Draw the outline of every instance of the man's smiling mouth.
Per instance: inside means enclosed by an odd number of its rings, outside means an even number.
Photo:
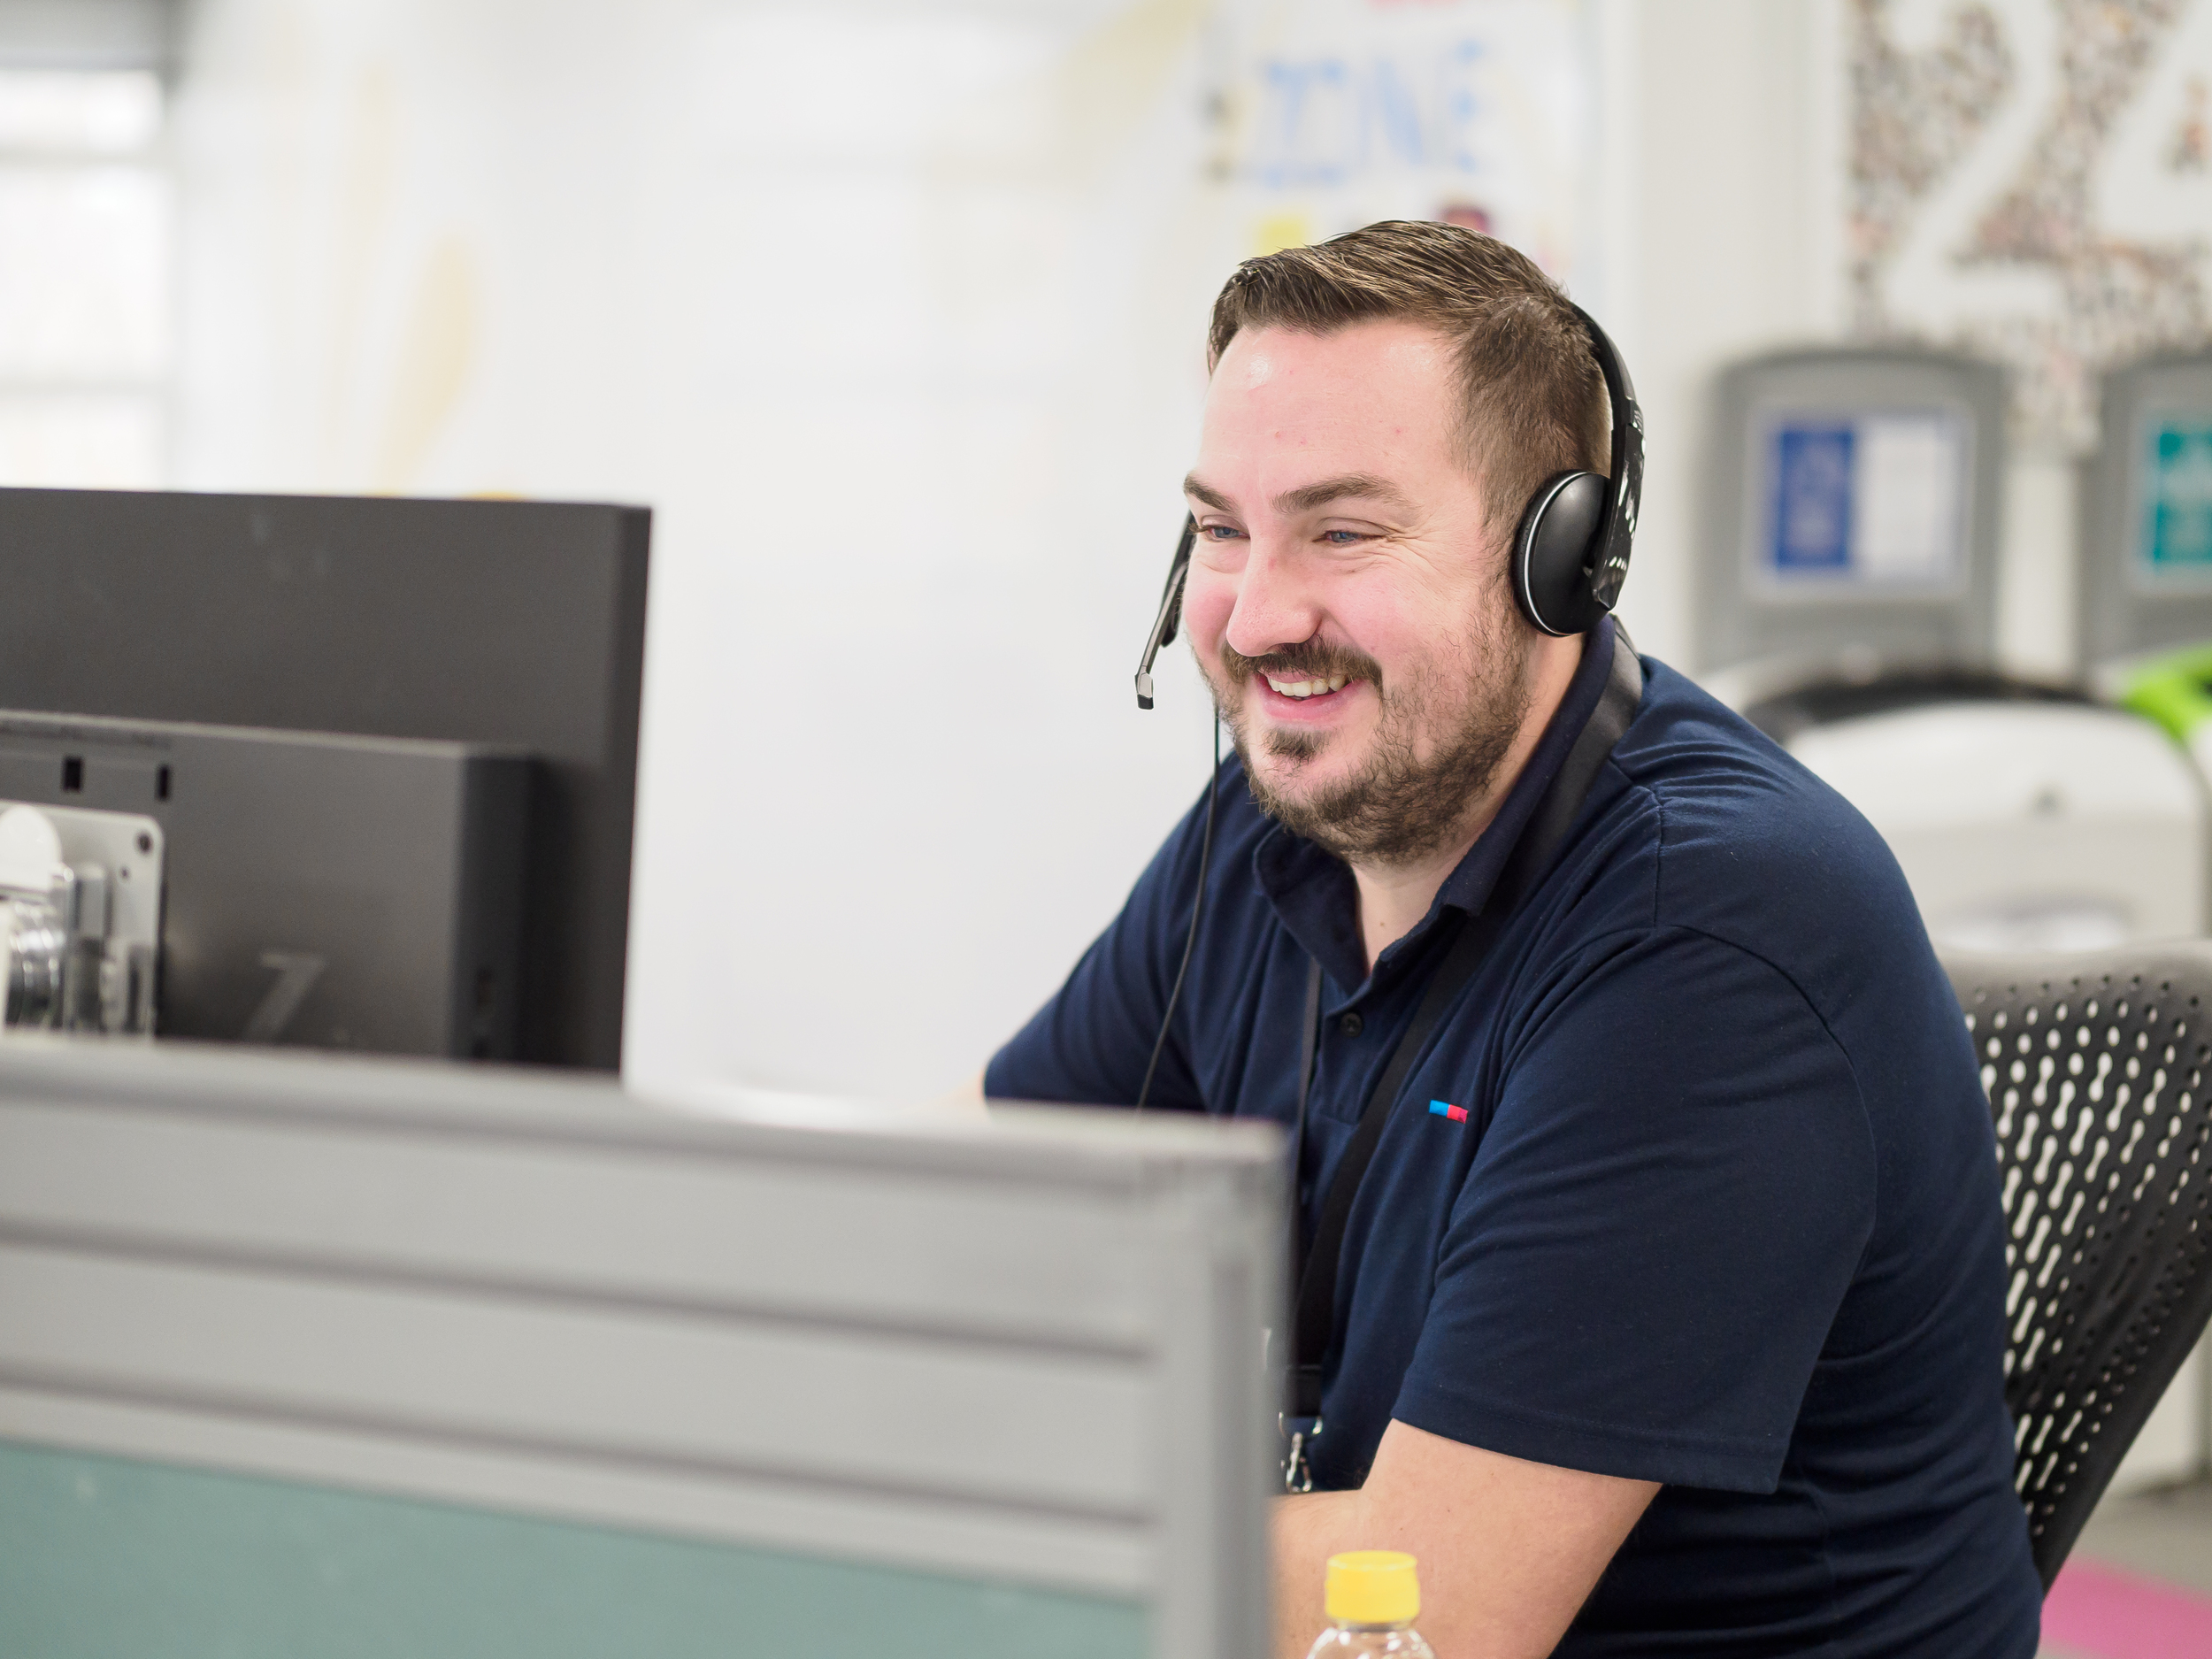
[[[1269,687],[1279,695],[1299,700],[1340,692],[1348,681],[1348,677],[1342,675],[1332,675],[1327,677],[1293,680],[1263,676]]]

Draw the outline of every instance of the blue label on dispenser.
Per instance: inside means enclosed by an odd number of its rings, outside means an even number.
[[[2149,423],[2147,443],[2141,560],[2151,574],[2212,573],[2212,417],[2156,417]]]
[[[1850,564],[1855,448],[1855,433],[1850,424],[1793,425],[1784,426],[1777,432],[1771,561],[1778,572],[1845,571]]]
[[[1904,408],[1847,411],[1793,411],[1773,419],[1765,436],[1763,511],[1760,574],[1783,590],[1809,596],[1857,588],[1938,597],[1955,589],[1963,576],[1971,438],[1968,419],[1955,410]]]

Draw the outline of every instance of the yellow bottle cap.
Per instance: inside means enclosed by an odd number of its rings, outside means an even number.
[[[1325,1584],[1325,1612],[1332,1620],[1348,1624],[1382,1624],[1409,1622],[1418,1615],[1420,1605],[1416,1558],[1409,1554],[1388,1551],[1355,1551],[1329,1557]]]

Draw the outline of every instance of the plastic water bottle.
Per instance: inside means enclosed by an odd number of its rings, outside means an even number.
[[[1325,1604],[1331,1624],[1311,1647],[1308,1659],[1350,1659],[1354,1655],[1395,1655],[1404,1659],[1436,1659],[1432,1649],[1412,1626],[1420,1609],[1416,1558],[1409,1554],[1386,1551],[1356,1551],[1331,1556],[1327,1563]]]

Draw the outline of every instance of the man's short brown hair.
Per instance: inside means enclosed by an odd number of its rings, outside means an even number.
[[[1460,437],[1486,497],[1485,521],[1494,541],[1511,534],[1530,499],[1546,480],[1570,469],[1609,472],[1609,407],[1587,334],[1563,292],[1525,256],[1502,242],[1464,227],[1429,222],[1383,221],[1315,245],[1292,248],[1246,262],[1233,274],[1215,303],[1209,337],[1209,370],[1241,329],[1275,327],[1320,335],[1369,319],[1399,319],[1434,327],[1456,349],[1463,400]]]

